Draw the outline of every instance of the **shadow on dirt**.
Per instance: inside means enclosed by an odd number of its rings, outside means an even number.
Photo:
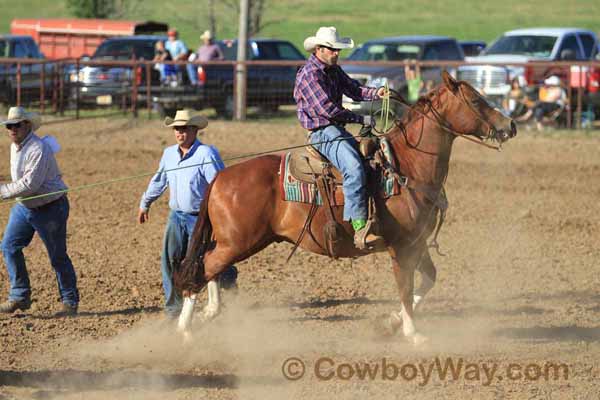
[[[312,308],[324,308],[335,307],[343,305],[366,305],[389,304],[398,304],[398,301],[392,300],[371,300],[364,296],[360,297],[348,299],[339,299],[317,300],[313,300],[305,302],[293,303],[288,304],[288,307],[303,309]]]
[[[160,312],[163,308],[156,306],[149,307],[135,307],[117,310],[103,311],[102,312],[86,311],[78,312],[77,317],[93,317],[112,316],[116,316],[120,315],[123,316],[139,314],[151,314]],[[56,319],[57,317],[53,315],[31,315],[31,317],[35,319],[46,320]]]
[[[600,341],[600,327],[596,327],[590,328],[574,326],[567,326],[563,327],[542,327],[520,328],[515,328],[499,329],[494,332],[495,335],[515,339],[538,340],[551,342],[552,341],[575,341],[596,342]]]
[[[53,390],[68,391],[78,391],[115,390],[128,387],[155,390],[170,390],[184,388],[234,388],[238,386],[238,377],[229,374],[217,375],[212,374],[208,375],[166,374],[144,372],[125,372],[117,371],[101,372],[74,370],[50,371],[45,371],[0,371],[0,386],[11,386],[43,389],[51,398]]]

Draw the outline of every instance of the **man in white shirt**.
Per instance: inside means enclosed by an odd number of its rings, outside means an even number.
[[[47,249],[51,264],[55,271],[63,308],[55,316],[71,316],[77,314],[79,299],[76,275],[71,261],[67,253],[66,240],[67,222],[69,214],[69,203],[65,194],[67,188],[64,183],[54,155],[53,143],[38,137],[35,132],[40,125],[39,117],[21,107],[10,107],[7,120],[0,123],[5,126],[12,142],[11,149],[11,183],[0,183],[0,195],[3,200],[12,199],[19,200],[12,208],[2,241],[2,251],[10,281],[10,289],[8,300],[0,305],[0,313],[12,313],[18,310],[28,310],[31,304],[31,286],[22,249],[29,245],[36,231]],[[28,200],[20,200],[22,198],[31,198]]]

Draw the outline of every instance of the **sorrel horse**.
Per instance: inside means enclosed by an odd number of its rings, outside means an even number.
[[[386,199],[376,199],[377,214],[387,250],[391,256],[394,276],[400,296],[401,310],[396,314],[405,337],[417,344],[426,339],[416,331],[413,316],[413,282],[415,268],[424,257],[429,269],[434,268],[429,257],[426,241],[436,227],[437,213],[436,202],[442,192],[448,171],[453,140],[460,136],[482,143],[489,138],[501,143],[516,135],[515,123],[488,102],[466,82],[457,81],[444,71],[442,84],[418,101],[407,113],[403,120],[385,134],[397,162],[399,173],[408,178],[409,184],[400,194]],[[184,308],[180,317],[179,330],[189,331],[195,294],[215,278],[229,265],[246,259],[274,242],[286,241],[293,243],[299,238],[311,208],[311,204],[283,201],[279,181],[280,155],[269,155],[256,158],[231,166],[220,172],[208,189],[185,259],[175,273],[175,285],[184,295]],[[322,230],[314,229],[311,235],[305,235],[299,244],[303,249],[319,254],[327,254]],[[373,252],[357,250],[352,241],[353,232],[349,223],[343,223],[349,238],[338,251],[339,257],[357,257]],[[311,223],[316,227],[323,226],[328,219],[324,207],[319,207]],[[336,219],[342,222],[342,208],[336,207]],[[215,294],[214,287],[209,286],[209,297]]]

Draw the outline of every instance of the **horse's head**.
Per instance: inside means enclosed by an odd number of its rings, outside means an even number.
[[[489,101],[470,85],[467,82],[455,80],[450,74],[445,71],[442,74],[444,85],[453,96],[454,100],[449,106],[446,118],[450,128],[457,133],[476,136],[481,139],[490,139],[495,140],[500,143],[504,142],[513,137],[517,134],[516,124],[513,120],[495,107]]]

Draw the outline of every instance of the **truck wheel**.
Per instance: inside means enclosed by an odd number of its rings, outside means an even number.
[[[161,104],[155,102],[154,107],[154,108],[158,113],[161,118],[170,117],[174,117],[176,113],[177,109],[172,107],[166,107]]]
[[[217,116],[223,118],[228,119],[232,119],[234,110],[234,99],[232,93],[227,93],[223,102],[215,106],[215,110],[217,114]]]
[[[259,106],[259,110],[261,113],[268,114],[273,114],[277,112],[279,108],[279,105],[277,104],[264,104]]]

